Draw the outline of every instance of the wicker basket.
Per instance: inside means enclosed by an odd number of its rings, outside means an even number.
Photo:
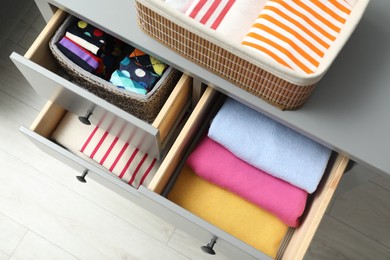
[[[57,48],[56,44],[64,35],[67,27],[75,18],[70,15],[58,29],[49,43],[50,50],[59,64],[72,79],[76,83],[90,92],[129,113],[149,123],[153,121],[159,112],[183,73],[172,68],[168,68],[153,88],[148,94],[144,95],[133,93],[119,88],[107,81],[99,77],[84,70],[70,60]]]
[[[186,16],[178,11],[171,8],[161,0],[136,0],[136,6],[139,26],[142,30],[173,50],[210,71],[231,82],[240,88],[264,100],[281,109],[286,109],[290,110],[297,109],[305,103],[313,91],[315,86],[324,75],[356,27],[362,16],[369,0],[356,0],[351,13],[340,34],[329,50],[315,73],[311,74],[303,74],[289,69],[270,59],[265,58],[254,51],[237,43],[234,44],[215,31]]]

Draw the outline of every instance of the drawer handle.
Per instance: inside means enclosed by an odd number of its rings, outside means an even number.
[[[79,116],[78,118],[80,121],[81,122],[86,125],[91,125],[91,121],[90,123],[89,118],[92,114],[91,110],[90,112],[89,110],[85,116]]]
[[[88,173],[88,171],[89,170],[85,169],[82,174],[81,176],[76,176],[77,180],[83,183],[86,183],[86,179],[85,178]]]
[[[205,246],[201,246],[201,248],[203,252],[211,255],[215,255],[216,254],[214,250],[213,249],[214,245],[215,245],[217,240],[217,236],[214,235],[210,242]]]

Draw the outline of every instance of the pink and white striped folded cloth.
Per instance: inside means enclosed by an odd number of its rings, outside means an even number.
[[[213,29],[217,29],[220,24],[232,6],[235,2],[235,0],[194,0],[187,10],[185,14],[192,18],[209,27]]]
[[[126,142],[112,135],[96,126],[82,145],[80,151],[103,166],[133,187],[138,188],[140,185],[150,183],[158,168],[159,163],[156,159],[142,152],[137,148],[133,147]]]
[[[243,39],[242,44],[254,49],[262,54],[272,58],[281,64],[294,70],[308,74],[314,73],[320,64],[325,54],[337,37],[348,18],[352,8],[345,0],[309,0],[305,1],[295,0],[288,1],[280,0],[268,0],[260,14],[247,34]]]

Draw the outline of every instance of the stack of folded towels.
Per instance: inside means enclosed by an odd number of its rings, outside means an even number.
[[[64,35],[57,44],[58,49],[68,58],[77,65],[84,70],[111,82],[119,88],[139,94],[145,95],[150,92],[160,78],[167,67],[167,65],[153,57],[117,39],[84,21],[77,19],[68,26]]]
[[[316,190],[324,172],[330,156],[331,150],[248,107],[228,97],[225,102],[211,123],[208,133],[191,153],[188,158],[183,173],[179,177],[168,197],[174,202],[191,211],[268,255],[275,257],[281,242],[289,227],[298,227],[299,219],[304,211],[308,195]],[[184,188],[185,192],[179,193]]]

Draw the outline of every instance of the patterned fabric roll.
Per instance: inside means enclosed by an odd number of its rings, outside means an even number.
[[[305,1],[293,0],[289,1],[279,0],[268,0],[265,5],[258,18],[255,22],[242,42],[242,44],[255,49],[260,53],[270,57],[285,66],[297,71],[308,74],[314,73],[320,64],[325,54],[337,37],[351,12],[351,7],[345,0],[311,0]]]
[[[197,0],[192,2],[186,13],[190,17],[211,28],[212,29],[217,29],[220,24],[232,6],[235,2],[235,0]]]

